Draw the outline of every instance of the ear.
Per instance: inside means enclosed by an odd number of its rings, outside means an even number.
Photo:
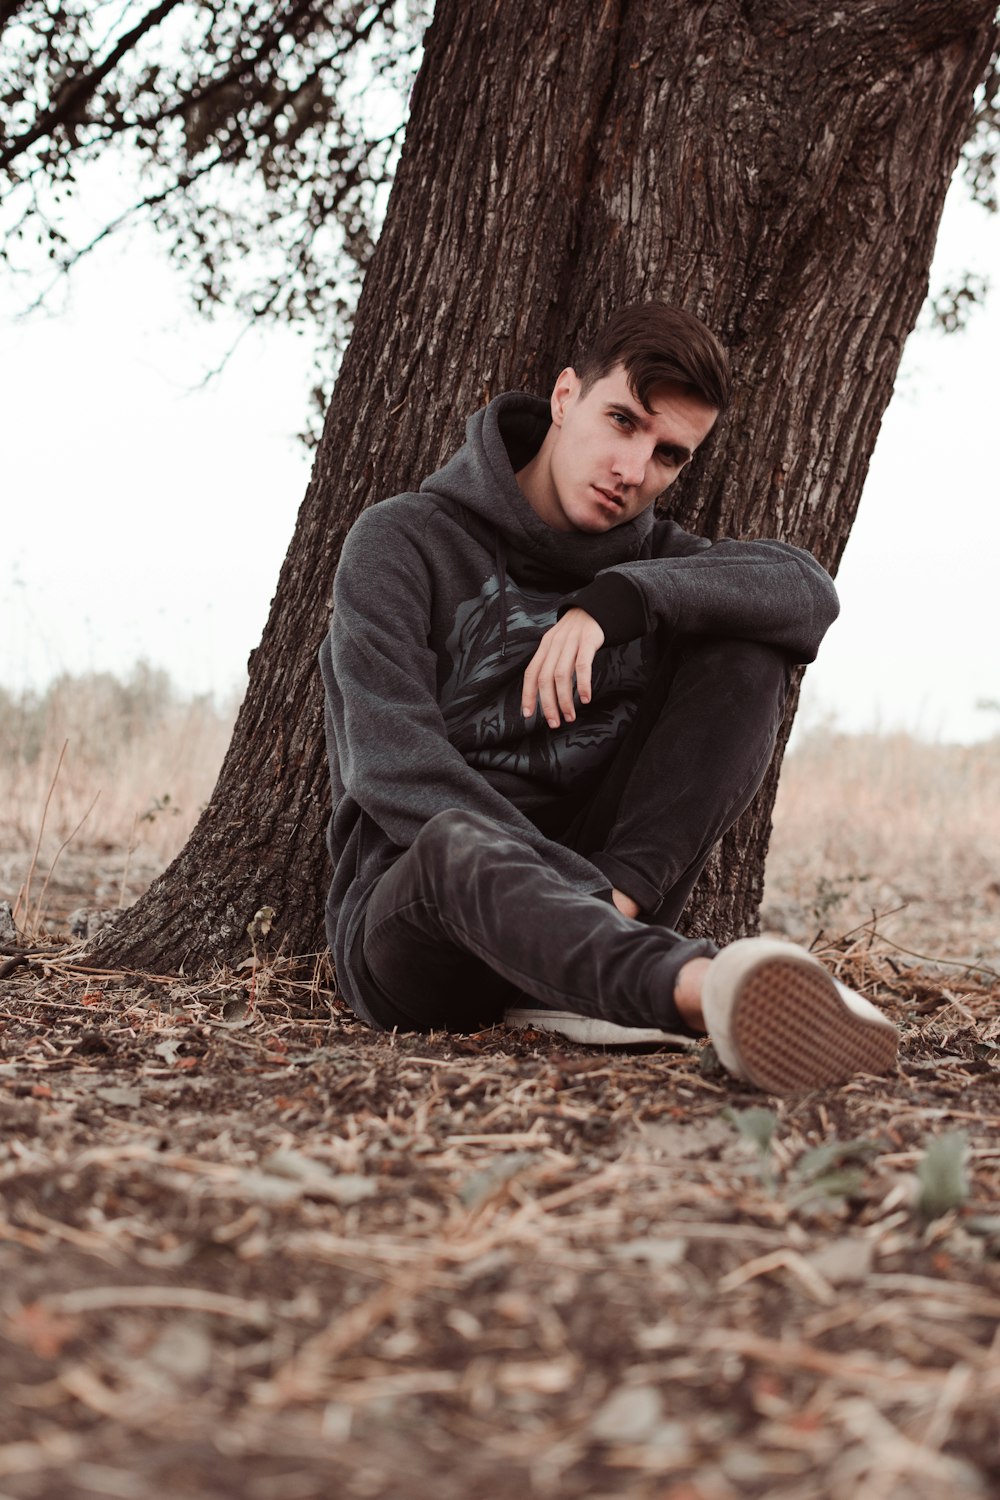
[[[561,427],[567,411],[576,400],[580,389],[580,381],[572,367],[567,367],[559,375],[552,392],[550,403],[553,426]]]

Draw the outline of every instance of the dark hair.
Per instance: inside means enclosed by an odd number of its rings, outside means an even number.
[[[654,389],[666,383],[679,384],[722,413],[730,402],[732,379],[727,353],[711,330],[696,316],[680,308],[654,301],[626,306],[611,318],[577,366],[583,394],[619,364],[623,364],[633,393],[648,411]]]

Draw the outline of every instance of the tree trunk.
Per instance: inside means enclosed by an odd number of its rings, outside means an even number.
[[[298,522],[260,647],[252,656],[249,688],[212,800],[180,856],[120,922],[91,945],[93,964],[193,971],[248,953],[247,924],[263,905],[276,912],[268,944],[295,953],[325,948],[321,917],[329,873],[324,843],[329,797],[316,652],[327,626],[333,574],[345,534],[363,506],[415,485],[459,443],[466,413],[502,390],[523,387],[545,394],[557,372],[617,305],[646,297],[677,301],[702,315],[732,350],[739,394],[724,428],[669,499],[681,524],[711,535],[776,536],[809,548],[834,571],[845,545],[905,340],[921,306],[943,201],[971,115],[974,91],[996,43],[993,0],[862,0],[836,11],[817,0],[569,0],[560,5],[439,0],[414,94],[405,150]],[[688,912],[688,929],[728,940],[755,925],[780,753],[767,783],[705,874]]]

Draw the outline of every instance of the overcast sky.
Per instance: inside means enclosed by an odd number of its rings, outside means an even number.
[[[201,385],[240,331],[229,318],[209,325],[190,308],[183,281],[151,234],[143,231],[83,263],[52,311],[15,319],[30,290],[8,280],[0,291],[0,405],[3,504],[0,537],[0,685],[38,688],[59,671],[111,670],[123,674],[138,657],[165,666],[185,690],[223,694],[243,687],[247,655],[257,643],[311,463],[295,436],[306,413],[310,375],[309,342],[282,328],[246,336],[219,376]],[[1000,715],[975,708],[977,699],[1000,698],[1000,498],[996,454],[1000,287],[1000,220],[969,204],[956,186],[948,203],[933,279],[970,269],[994,277],[994,295],[961,335],[917,334],[911,337],[839,579],[843,613],[807,677],[801,718],[808,724],[826,715],[846,729],[905,727],[932,738],[973,739],[1000,730]]]

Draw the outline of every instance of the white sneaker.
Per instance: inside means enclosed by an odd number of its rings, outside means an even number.
[[[884,1074],[895,1069],[898,1038],[896,1028],[874,1005],[833,978],[813,955],[791,944],[772,939],[748,937],[726,947],[711,961],[702,990],[702,1006],[708,1033],[721,1063],[731,1074],[773,1094],[794,1093],[841,1083],[857,1073]]]
[[[693,1039],[651,1027],[631,1027],[568,1011],[561,1011],[539,1006],[535,1008],[515,1008],[507,1010],[504,1017],[504,1024],[514,1028],[532,1028],[561,1035],[575,1042],[590,1045],[619,1046],[665,1044],[688,1046]]]

